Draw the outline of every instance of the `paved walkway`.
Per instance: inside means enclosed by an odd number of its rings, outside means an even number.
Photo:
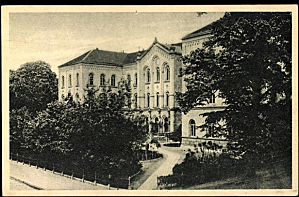
[[[96,186],[90,183],[86,182],[80,182],[80,180],[73,180],[68,177],[62,176],[58,174],[54,174],[50,171],[46,171],[40,168],[38,169],[34,166],[30,166],[26,164],[18,163],[15,161],[10,161],[10,179],[11,183],[10,184],[11,190],[18,190],[20,189],[25,190],[29,189],[42,190],[107,190],[108,188],[107,186],[98,184]]]
[[[174,166],[176,164],[182,161],[182,153],[180,150],[180,148],[176,148],[172,147],[173,148],[166,147],[162,145],[162,147],[158,149],[159,152],[163,154],[163,156],[165,159],[161,166],[137,189],[140,190],[156,190],[157,188],[157,177],[160,176],[165,176],[171,174],[172,174],[172,169]],[[176,149],[179,151],[170,151],[170,149]]]

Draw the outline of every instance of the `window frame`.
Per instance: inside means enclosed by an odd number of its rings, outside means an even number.
[[[73,75],[69,74],[68,83],[69,81],[68,87],[71,88],[72,86],[72,76]]]
[[[105,86],[105,80],[106,82],[105,78],[105,74],[103,73],[101,73],[100,78],[100,86]]]
[[[165,68],[165,73],[166,77],[165,75],[165,81],[170,81],[170,70],[169,65],[166,65]]]
[[[65,87],[65,78],[63,74],[61,80],[62,81],[62,85],[61,88],[64,89]]]
[[[117,75],[113,74],[111,76],[111,81],[110,85],[113,87],[116,87],[116,76]]]
[[[196,136],[196,123],[194,119],[190,119],[189,122],[189,133],[191,137],[192,135],[192,137]]]
[[[90,72],[88,76],[88,84],[91,86],[95,85],[94,84],[94,73],[92,72]]]

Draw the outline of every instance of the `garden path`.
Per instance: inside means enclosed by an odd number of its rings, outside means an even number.
[[[172,174],[172,169],[176,163],[177,164],[182,158],[182,152],[179,147],[166,147],[162,145],[157,151],[164,155],[162,156],[166,159],[164,161],[158,169],[137,189],[140,190],[156,190],[157,188],[157,177],[160,176],[165,176],[171,174]]]

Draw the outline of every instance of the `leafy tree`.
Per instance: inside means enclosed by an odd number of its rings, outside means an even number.
[[[90,168],[95,167],[101,167],[104,172],[117,174],[121,173],[130,174],[139,170],[141,166],[133,155],[134,144],[139,142],[145,140],[147,132],[146,120],[144,116],[135,113],[125,108],[124,96],[127,94],[125,89],[120,88],[118,92],[112,92],[110,88],[106,88],[101,91],[95,87],[85,87],[86,96],[83,103],[76,103],[72,101],[72,96],[69,94],[65,101],[61,102],[54,102],[49,104],[46,110],[38,113],[37,117],[29,123],[24,133],[27,146],[35,152],[52,158],[64,158],[69,161],[75,161]]]
[[[46,108],[48,103],[57,100],[58,96],[58,91],[56,74],[51,70],[50,65],[42,61],[32,62],[26,63],[20,66],[16,71],[10,70],[9,88],[10,104],[10,110],[15,109],[19,109],[26,106],[29,112],[33,112],[40,111]]]
[[[292,81],[291,36],[291,14],[282,12],[260,12],[240,13],[227,13],[220,19],[212,24],[211,31],[212,37],[204,43],[204,48],[196,50],[182,58],[184,65],[183,77],[187,85],[187,91],[183,93],[177,93],[177,99],[181,107],[182,111],[186,113],[195,106],[206,104],[211,95],[212,91],[219,90],[219,97],[223,98],[228,106],[224,111],[206,113],[206,123],[213,123],[225,119],[226,127],[231,133],[227,137],[230,142],[230,148],[238,155],[243,154],[252,165],[255,161],[271,158],[276,155],[286,154],[290,155],[291,151],[291,85]]]
[[[25,141],[23,133],[26,125],[37,113],[39,111],[41,111],[47,107],[47,103],[57,100],[58,94],[57,81],[56,74],[50,70],[50,65],[46,63],[41,61],[33,62],[26,63],[20,66],[16,71],[10,70],[9,86],[10,108],[10,147],[13,152],[19,152],[23,149],[24,150]]]
[[[23,131],[28,121],[29,122],[30,121],[32,117],[27,108],[25,107],[23,107],[19,109],[14,109],[10,110],[9,114],[10,118],[9,120],[10,132],[10,150],[14,153],[20,153],[22,146],[25,143],[23,135]]]

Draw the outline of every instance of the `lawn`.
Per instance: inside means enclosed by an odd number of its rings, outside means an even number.
[[[286,162],[281,162],[279,163],[273,164],[266,167],[259,168],[256,172],[256,176],[251,178],[247,177],[245,172],[239,175],[222,180],[210,182],[198,185],[195,185],[187,187],[178,187],[168,188],[166,189],[181,190],[194,190],[217,189],[292,189],[292,177],[290,168]]]

